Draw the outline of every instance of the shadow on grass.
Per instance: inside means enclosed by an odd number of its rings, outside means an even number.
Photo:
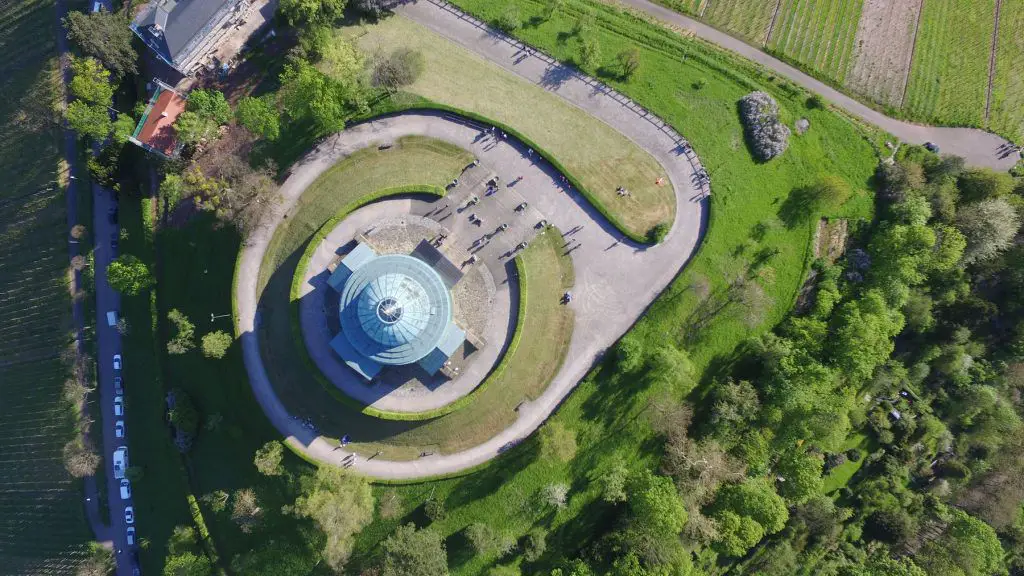
[[[802,186],[792,190],[779,208],[778,215],[780,219],[790,229],[809,222],[814,214],[818,209],[818,200],[816,188],[809,186]]]

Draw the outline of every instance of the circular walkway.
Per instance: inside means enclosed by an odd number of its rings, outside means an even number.
[[[626,240],[582,197],[559,192],[559,175],[547,164],[535,164],[527,155],[527,148],[513,139],[482,145],[480,130],[449,114],[410,113],[367,122],[329,138],[299,161],[279,191],[281,200],[266,217],[275,224],[295,206],[303,191],[334,163],[362,148],[410,135],[420,135],[444,140],[467,149],[498,170],[503,182],[524,174],[529,185],[517,190],[543,214],[553,215],[549,222],[565,232],[576,227],[581,247],[572,252],[577,287],[583,287],[572,302],[576,321],[566,360],[543,394],[533,401],[520,406],[516,422],[481,445],[456,453],[430,456],[413,461],[356,458],[355,471],[381,479],[414,479],[459,472],[490,460],[505,448],[530,435],[574,388],[601,354],[637,321],[693,255],[706,229],[708,206],[706,194],[695,184],[700,161],[683,144],[679,135],[658,118],[606,86],[554,61],[536,69],[516,69],[523,77],[568,100],[627,136],[654,157],[668,174],[677,202],[676,216],[670,234],[656,247],[639,246]],[[337,465],[346,454],[293,419],[276,396],[261,359],[255,326],[258,298],[255,281],[274,229],[266,225],[253,233],[242,252],[236,271],[237,324],[251,386],[266,415],[292,446],[316,461]],[[510,63],[518,50],[513,43],[496,40],[497,32],[492,32],[490,48],[476,53],[503,66]],[[566,79],[554,86],[544,82],[551,74]],[[471,25],[468,32],[478,36],[480,31]]]

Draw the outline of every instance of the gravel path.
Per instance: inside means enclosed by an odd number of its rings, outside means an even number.
[[[580,228],[573,235],[581,246],[572,252],[577,277],[573,302],[576,324],[565,362],[542,396],[521,406],[518,421],[487,441],[463,452],[431,456],[412,461],[388,461],[386,454],[373,458],[358,454],[353,469],[368,476],[385,479],[414,479],[458,472],[490,460],[534,431],[572,390],[606,349],[641,317],[647,307],[676,276],[695,251],[706,229],[708,204],[706,194],[694,184],[699,162],[676,132],[641,107],[602,84],[502,36],[461,15],[426,2],[400,8],[401,14],[430,21],[431,28],[589,112],[636,142],[663,166],[675,193],[677,208],[672,230],[663,243],[653,248],[627,242],[584,198],[559,191],[559,175],[548,165],[535,162],[522,144],[511,139],[489,145],[479,129],[449,115],[411,113],[368,122],[331,137],[298,162],[280,190],[281,199],[267,219],[274,224],[291,210],[306,187],[335,162],[366,146],[408,135],[421,135],[445,140],[469,149],[499,170],[503,182],[525,174],[527,179],[514,190],[562,231]],[[291,445],[312,459],[337,465],[349,454],[333,446],[290,415],[275,394],[263,365],[256,332],[257,308],[256,277],[273,232],[273,224],[255,232],[242,252],[237,269],[237,326],[242,342],[244,358],[254,394],[272,423],[284,434]]]
[[[622,3],[663,21],[682,28],[705,40],[749,59],[811,91],[821,95],[835,105],[863,120],[879,127],[905,142],[919,144],[930,141],[939,145],[943,153],[953,154],[965,158],[968,164],[1008,171],[1017,161],[1018,155],[1004,153],[1004,148],[1009,142],[1001,137],[979,129],[924,126],[891,118],[830,86],[746,43],[723,32],[647,0],[618,0]],[[423,24],[429,25],[428,6],[433,7],[434,11],[444,11],[430,0],[418,3],[412,7],[403,8],[400,12]]]

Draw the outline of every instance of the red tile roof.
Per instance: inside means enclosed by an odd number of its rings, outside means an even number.
[[[173,156],[177,143],[177,134],[173,124],[177,118],[185,109],[186,100],[173,90],[160,88],[158,93],[148,113],[142,120],[141,128],[138,132],[136,139],[146,146],[167,156]]]

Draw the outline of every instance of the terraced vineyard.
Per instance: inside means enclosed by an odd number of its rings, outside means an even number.
[[[993,79],[989,129],[1007,135],[1019,142],[1024,142],[1024,0],[1002,0],[996,54],[995,73]]]
[[[925,122],[952,125],[984,126],[992,35],[994,30],[995,0],[924,0],[904,106],[904,111],[913,118]],[[1010,32],[1020,36],[1022,30],[1018,28]]]
[[[797,62],[821,76],[842,84],[850,67],[857,28],[861,13],[862,0],[782,0],[767,46],[768,50],[789,60]]]
[[[708,4],[703,10],[703,18],[712,24],[750,42],[761,45],[766,41],[774,14],[779,0],[708,0]]]
[[[0,158],[0,297],[0,574],[39,575],[72,575],[79,560],[85,556],[90,535],[85,522],[79,487],[62,466],[62,447],[73,435],[73,414],[61,398],[66,371],[60,357],[70,341],[70,309],[67,279],[68,258],[63,190],[56,186],[58,159],[55,127],[50,110],[59,78],[56,67],[54,0],[23,0],[0,3],[0,45],[7,47],[0,71]]]

